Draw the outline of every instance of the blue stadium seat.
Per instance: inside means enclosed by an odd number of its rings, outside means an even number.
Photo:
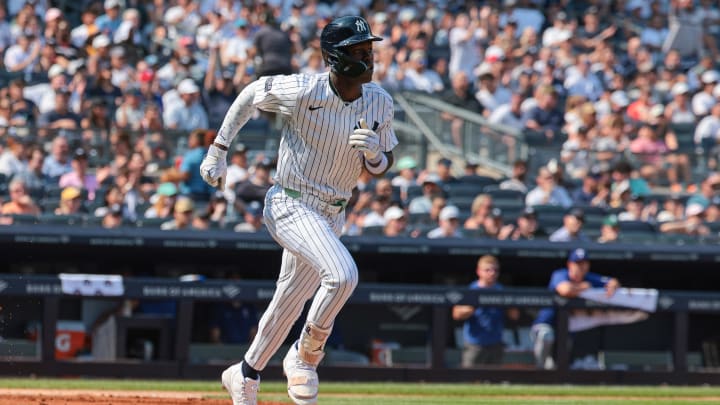
[[[384,228],[385,227],[381,225],[377,225],[375,226],[371,226],[363,227],[362,229],[362,233],[360,233],[364,236],[383,236],[384,232],[383,233]]]
[[[159,229],[162,224],[171,220],[173,218],[143,218],[136,220],[135,225],[140,228],[148,228]]]
[[[497,180],[491,177],[486,176],[474,175],[466,175],[458,178],[459,182],[463,184],[474,184],[483,187],[497,184],[498,182]]]
[[[67,226],[74,225],[81,225],[84,223],[84,219],[83,215],[62,215],[48,214],[44,214],[40,216],[40,224],[55,225]]]
[[[24,225],[32,225],[37,224],[39,223],[39,219],[38,217],[33,215],[17,214],[12,214],[14,215],[10,215],[13,219],[13,224]]]
[[[655,234],[656,230],[655,226],[647,222],[641,221],[620,221],[619,224],[621,234],[637,233],[651,234]]]
[[[450,183],[445,185],[444,189],[448,198],[452,199],[454,197],[469,197],[473,198],[479,194],[483,193],[483,187],[479,185],[475,184],[471,184],[456,182],[458,183]]]

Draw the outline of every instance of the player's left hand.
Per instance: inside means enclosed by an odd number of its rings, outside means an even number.
[[[364,119],[360,119],[360,128],[354,130],[349,139],[349,144],[354,148],[363,151],[367,160],[375,160],[381,154],[380,145],[380,138],[378,134],[368,127]]]

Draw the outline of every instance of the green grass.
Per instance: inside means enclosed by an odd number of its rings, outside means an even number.
[[[502,384],[437,384],[415,383],[344,383],[326,382],[321,385],[322,404],[398,405],[403,404],[419,405],[442,404],[576,404],[685,404],[720,403],[720,387],[619,386],[524,385]],[[4,388],[114,390],[131,391],[153,390],[158,391],[190,391],[207,393],[207,397],[218,398],[226,397],[219,388],[219,383],[214,381],[186,381],[103,379],[24,379],[9,378],[0,380],[0,391]],[[277,381],[262,382],[260,400],[290,403],[285,392],[285,384]]]

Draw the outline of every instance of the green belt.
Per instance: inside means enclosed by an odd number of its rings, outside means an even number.
[[[296,199],[301,197],[301,193],[298,191],[288,188],[284,188],[284,191],[286,195],[292,198]],[[332,202],[328,202],[329,205],[337,207],[342,207],[344,208],[347,204],[347,200],[343,199]]]

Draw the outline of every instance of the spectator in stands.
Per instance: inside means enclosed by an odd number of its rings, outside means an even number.
[[[208,117],[204,107],[200,104],[199,99],[200,89],[194,81],[188,78],[181,81],[177,87],[177,91],[181,100],[168,105],[164,111],[163,116],[163,120],[166,128],[190,131],[200,128],[208,128]]]
[[[465,221],[463,225],[463,229],[474,230],[480,230],[484,228],[485,221],[489,216],[493,208],[493,198],[488,194],[479,194],[472,200],[470,216]]]
[[[172,216],[179,192],[175,184],[171,182],[163,182],[158,186],[156,194],[150,200],[154,201],[152,206],[144,213],[144,218],[168,218]]]
[[[645,198],[641,195],[632,194],[630,200],[625,203],[624,210],[617,215],[619,221],[633,221],[654,222],[657,211],[657,203],[654,202],[646,205],[645,202]]]
[[[437,174],[430,173],[425,176],[422,182],[422,195],[414,198],[410,202],[409,207],[409,211],[411,214],[416,213],[429,213],[432,205],[432,198],[435,196],[442,195],[442,190],[440,186],[441,181]]]
[[[180,188],[181,194],[187,195],[197,201],[207,201],[210,196],[210,190],[207,184],[203,181],[199,170],[200,164],[205,154],[205,129],[194,129],[188,136],[188,142],[187,147],[188,149],[182,157],[182,163],[180,164],[179,171]]]
[[[102,216],[101,226],[106,229],[118,228],[122,225],[123,221],[123,208],[118,204],[114,204],[109,207]]]
[[[549,290],[563,297],[570,298],[578,297],[582,291],[592,288],[605,288],[608,296],[612,296],[620,285],[617,279],[590,272],[590,258],[584,249],[579,248],[571,251],[568,257],[566,268],[558,269],[553,272],[548,286]],[[536,366],[543,369],[551,369],[555,367],[552,352],[555,339],[555,308],[542,308],[533,324],[531,331],[531,339],[533,343]]]
[[[37,106],[35,103],[25,96],[24,91],[26,88],[26,83],[23,79],[19,78],[11,81],[8,87],[8,99],[11,109],[11,117],[9,124],[20,126],[31,126],[36,124],[39,113]]]
[[[121,4],[120,0],[104,0],[104,7],[105,13],[101,15],[95,20],[95,24],[100,32],[112,38],[114,33],[119,27],[121,23],[120,12],[120,8]]]
[[[175,201],[173,212],[173,219],[167,222],[162,223],[160,228],[163,230],[186,230],[193,229],[192,225],[194,216],[194,205],[192,199],[185,196],[181,196]]]
[[[69,109],[70,96],[71,94],[68,88],[63,88],[55,91],[54,109],[40,115],[38,119],[38,124],[41,128],[60,129],[65,129],[72,130],[80,128],[81,118],[79,115]]]
[[[450,53],[449,70],[450,78],[463,71],[468,78],[474,78],[474,68],[480,64],[480,55],[477,50],[484,36],[488,35],[480,26],[481,18],[472,18],[465,12],[460,12],[455,16],[454,27],[449,30],[449,49]],[[483,8],[482,16],[485,21],[490,15],[491,11],[489,7]]]
[[[230,302],[224,302],[213,305],[209,322],[210,330],[210,342],[218,344],[246,344],[251,342],[255,335],[259,318],[257,309],[251,303],[244,303],[238,300],[234,300]]]
[[[291,61],[293,54],[293,43],[288,34],[280,29],[271,10],[267,10],[260,13],[259,18],[261,25],[254,36],[253,45],[257,56],[261,62],[256,67],[256,71],[257,77],[270,75],[283,74],[289,74],[293,73],[293,69]]]
[[[46,156],[43,164],[42,173],[48,178],[56,181],[64,174],[72,171],[69,155],[69,147],[67,139],[63,136],[56,136],[52,142],[50,154]]]
[[[23,71],[30,74],[35,68],[42,46],[41,42],[37,38],[36,33],[30,30],[24,30],[16,37],[17,43],[8,47],[4,54],[4,65],[8,72],[18,72]]]
[[[573,205],[586,206],[600,206],[604,205],[609,191],[608,189],[599,189],[599,183],[603,176],[602,172],[596,170],[592,171],[582,178],[582,185],[572,192]]]
[[[461,364],[463,368],[471,368],[478,365],[495,365],[502,364],[504,349],[503,338],[504,323],[506,311],[503,307],[459,305],[454,305],[452,309],[452,316],[454,320],[463,322],[463,350]],[[472,290],[502,290],[503,286],[498,281],[500,270],[499,262],[495,256],[487,255],[479,257],[476,267],[477,280],[473,281],[468,287]],[[509,309],[506,314],[515,320],[519,317],[518,309]]]
[[[7,136],[7,146],[4,151],[0,154],[0,174],[2,174],[9,178],[26,170],[28,162],[27,149],[26,144],[28,140],[27,138],[16,136]]]
[[[264,228],[263,220],[262,205],[259,201],[252,201],[244,206],[243,216],[244,222],[237,224],[234,229],[235,232],[256,232]]]
[[[592,62],[589,55],[581,54],[574,65],[566,69],[566,78],[564,82],[564,86],[568,95],[580,95],[592,102],[597,101],[603,92],[603,85],[595,74],[591,69]]]
[[[706,207],[699,203],[695,202],[689,202],[686,207],[685,212],[685,218],[681,220],[677,221],[666,222],[660,225],[659,229],[662,233],[698,236],[706,236],[710,234],[710,230],[704,223],[704,214]]]
[[[557,109],[557,92],[550,86],[543,86],[539,92],[539,98],[537,101],[537,106],[532,109],[528,112],[528,117],[525,123],[525,128],[531,130],[539,132],[548,140],[553,140],[558,133],[562,125],[563,117],[561,113]]]
[[[117,206],[123,209],[124,202],[123,193],[120,187],[116,185],[112,185],[106,189],[103,196],[101,196],[102,200],[102,205],[99,206],[94,210],[93,215],[96,217],[104,217],[112,208]]]
[[[475,98],[471,90],[471,83],[467,75],[464,71],[460,71],[451,77],[451,88],[446,89],[442,95],[442,100],[454,106],[480,114],[483,112],[483,107]],[[462,130],[464,120],[444,111],[440,115],[445,120],[451,121],[451,132],[453,143],[459,147],[463,147]]]
[[[519,131],[525,128],[525,121],[526,117],[521,108],[524,98],[522,94],[516,93],[512,93],[509,102],[498,105],[492,112],[488,118],[489,122],[494,124],[503,125],[513,128]]]
[[[65,174],[60,177],[58,184],[61,188],[69,187],[71,186],[80,189],[84,189],[88,191],[88,200],[94,200],[96,190],[105,178],[97,178],[95,174],[88,173],[88,156],[84,149],[78,147],[75,151],[71,161],[72,171]],[[99,171],[102,175],[106,176],[110,173],[106,170],[104,171]]]
[[[362,225],[363,228],[374,227],[381,227],[385,225],[384,213],[391,206],[391,198],[385,195],[377,195],[376,193],[373,197],[369,207],[369,211],[365,212],[362,216],[359,221]]]
[[[458,182],[457,178],[452,174],[452,161],[446,158],[442,158],[437,161],[436,173],[440,179],[442,185],[446,186]]]
[[[59,206],[54,211],[55,215],[74,215],[87,213],[87,209],[83,206],[83,197],[81,188],[69,186],[62,189]]]
[[[234,148],[231,156],[226,178],[226,189],[225,193],[228,201],[233,202],[235,198],[234,189],[236,184],[246,180],[249,177],[247,153],[248,149],[246,145],[242,143],[237,143]]]
[[[706,223],[715,223],[720,221],[720,196],[716,196],[712,198],[709,206],[705,210],[704,215],[704,219]]]
[[[395,187],[399,187],[401,199],[404,203],[408,201],[408,189],[412,186],[416,185],[417,180],[416,175],[417,163],[413,157],[409,156],[404,156],[397,161],[396,166],[398,173],[391,181],[391,185]]]
[[[515,227],[511,224],[505,224],[502,215],[502,210],[499,208],[493,208],[483,224],[483,228],[485,236],[495,239],[502,240],[507,239]]]
[[[600,231],[600,235],[597,240],[598,243],[613,243],[618,242],[620,231],[619,223],[617,215],[611,214],[604,218],[602,224]]]
[[[536,180],[537,186],[527,194],[525,201],[525,206],[546,205],[558,205],[567,208],[571,206],[573,202],[564,187],[557,184],[555,178],[550,170],[546,167],[540,167]]]
[[[5,215],[29,215],[40,216],[40,210],[28,193],[27,187],[23,181],[19,179],[13,179],[9,185],[10,201],[3,204],[0,214]]]
[[[23,170],[15,174],[14,179],[18,179],[23,181],[30,192],[41,191],[47,184],[47,180],[42,171],[45,155],[42,149],[37,144],[29,148],[28,154],[29,158],[26,166],[24,166]]]
[[[710,113],[713,106],[717,104],[717,100],[714,94],[714,90],[718,82],[720,82],[720,74],[715,70],[708,70],[703,72],[700,78],[701,84],[700,91],[695,94],[692,98],[692,111],[696,117],[700,118],[704,117]]]
[[[511,178],[503,181],[499,185],[500,189],[507,190],[516,190],[526,194],[528,190],[525,181],[527,174],[527,162],[523,160],[516,160],[513,164]]]
[[[546,233],[538,226],[537,215],[535,210],[531,207],[525,207],[522,212],[518,217],[514,226],[506,239],[515,240],[527,240],[542,239],[547,237]]]
[[[385,224],[383,228],[383,236],[390,237],[400,237],[417,236],[410,233],[408,227],[408,220],[407,215],[403,209],[397,206],[392,206],[385,210],[384,216]]]
[[[484,110],[484,115],[488,117],[500,106],[509,103],[511,100],[511,91],[498,83],[498,80],[492,72],[490,67],[483,69],[481,64],[481,71],[478,77],[478,89],[474,96],[482,106]]]
[[[588,242],[591,240],[581,231],[585,220],[585,215],[583,210],[579,208],[573,208],[566,213],[563,217],[563,226],[552,233],[549,237],[549,241],[554,242]]]
[[[436,228],[428,232],[427,237],[431,239],[442,238],[462,238],[463,234],[459,226],[460,216],[459,209],[455,206],[450,205],[443,207],[439,214],[439,226]]]
[[[663,140],[658,138],[656,131],[649,125],[642,125],[638,131],[638,137],[631,142],[630,147],[631,152],[636,155],[637,160],[649,168],[653,173],[657,173],[663,170],[665,165],[662,158],[669,152],[669,149]],[[677,175],[672,175],[673,179],[677,182]]]
[[[113,108],[120,104],[122,97],[122,93],[121,89],[112,83],[112,79],[113,71],[110,63],[104,60],[100,60],[98,63],[98,73],[92,82],[88,84],[87,88],[83,96],[87,99],[92,99],[99,98],[105,100],[106,103]],[[94,43],[103,36],[95,37]]]
[[[667,197],[663,203],[662,208],[658,213],[656,217],[657,222],[661,224],[665,222],[669,222],[678,220],[684,217],[684,209],[685,209],[682,198],[679,194],[672,194]]]
[[[109,131],[113,123],[110,118],[107,103],[104,99],[98,98],[87,101],[89,106],[81,120],[80,125],[81,128],[86,129]]]
[[[696,146],[702,148],[706,157],[708,157],[708,162],[707,164],[710,169],[717,167],[717,146],[720,141],[720,103],[719,103],[712,106],[710,115],[705,116],[698,124],[695,129],[694,136],[694,141]]]
[[[248,179],[242,182],[238,183],[235,189],[236,197],[236,203],[247,204],[253,201],[257,201],[264,205],[264,197],[267,191],[272,185],[272,180],[270,174],[272,167],[272,163],[267,157],[253,165],[254,170]]]
[[[639,177],[633,177],[633,166],[628,162],[623,160],[616,163],[612,169],[612,187],[611,204],[614,208],[618,205],[614,203],[622,192],[629,191],[630,194],[641,195],[646,195],[650,194],[650,187],[646,181]],[[622,190],[626,187],[620,187],[627,185],[628,189]]]
[[[444,84],[439,74],[433,70],[427,68],[428,61],[426,51],[419,49],[411,51],[407,64],[404,68],[404,78],[402,84],[403,89],[413,91],[419,91],[429,93],[438,93],[444,91]]]
[[[122,104],[115,110],[115,125],[119,128],[127,128],[133,130],[139,130],[142,125],[142,121],[145,115],[145,109],[142,100],[142,96],[140,90],[136,87],[128,85],[123,92],[124,96]]]

